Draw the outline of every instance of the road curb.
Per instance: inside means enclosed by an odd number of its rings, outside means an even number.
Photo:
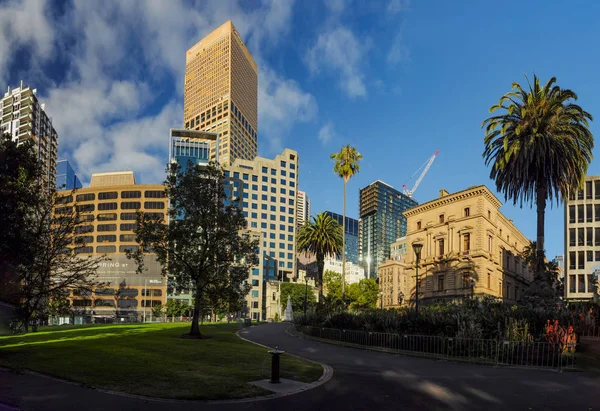
[[[159,403],[182,404],[204,404],[209,405],[230,404],[256,402],[269,400],[296,394],[315,388],[325,383],[330,380],[333,374],[333,368],[325,364],[292,354],[286,352],[286,354],[323,366],[323,373],[319,379],[297,390],[285,393],[275,393],[261,396],[238,399],[218,400],[196,400],[174,399],[144,396],[106,389],[89,385],[88,384],[61,378],[27,369],[16,369],[5,367],[0,367],[0,371],[5,371],[18,374],[27,374],[51,380],[57,382],[81,387],[104,393],[121,397]],[[238,335],[243,329],[236,331],[236,336],[242,340],[269,349],[273,348],[252,341]]]

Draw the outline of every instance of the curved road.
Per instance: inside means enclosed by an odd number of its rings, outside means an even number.
[[[470,410],[591,410],[600,408],[598,393],[600,377],[574,372],[557,373],[540,371],[498,368],[399,356],[331,345],[293,337],[285,333],[287,324],[269,324],[242,330],[240,334],[245,338],[270,347],[278,347],[287,352],[330,365],[334,369],[333,377],[326,383],[309,391],[270,400],[230,404],[182,403],[150,401],[114,395],[33,375],[16,375],[0,370],[0,403],[14,404],[25,410],[179,410],[271,410],[275,411],[308,410]]]

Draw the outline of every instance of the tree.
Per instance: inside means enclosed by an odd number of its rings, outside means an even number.
[[[10,284],[13,296],[6,296],[18,303],[17,316],[24,330],[28,331],[31,322],[37,331],[37,323],[49,314],[49,303],[54,300],[61,300],[69,290],[89,290],[100,283],[96,281],[96,273],[99,263],[106,258],[102,256],[82,256],[77,252],[84,251],[88,240],[85,236],[73,236],[90,224],[85,221],[86,206],[79,206],[73,202],[74,192],[60,194],[42,186],[40,167],[33,165],[37,160],[28,143],[19,146],[5,135],[0,141],[0,192],[3,197],[1,210],[7,214],[1,216],[3,227],[0,242],[0,255],[13,278]]]
[[[163,313],[164,313],[164,308],[161,302],[151,307],[151,311],[153,316],[157,318],[161,318]]]
[[[347,145],[342,147],[338,153],[331,154],[330,159],[335,160],[334,173],[344,180],[343,206],[343,220],[342,224],[343,228],[342,243],[342,271],[341,292],[343,297],[345,285],[345,276],[346,272],[345,267],[346,260],[345,243],[346,228],[345,224],[346,214],[346,190],[348,181],[360,171],[359,161],[362,159],[362,155],[355,148],[350,145]]]
[[[348,295],[351,301],[350,308],[358,310],[371,309],[376,308],[379,295],[379,287],[376,281],[371,278],[366,278],[357,283],[350,284],[348,292]]]
[[[555,305],[560,303],[559,299],[564,293],[563,285],[559,277],[559,267],[555,262],[549,261],[544,257],[544,269],[547,276],[543,277],[536,276],[533,281],[525,291],[523,303],[528,303],[539,308],[540,304],[548,305]],[[538,251],[536,241],[531,241],[528,245],[524,247],[521,257],[531,271],[535,272],[537,265],[537,260]]]
[[[313,217],[301,227],[297,236],[297,248],[299,252],[304,252],[316,256],[318,276],[317,280],[319,288],[319,302],[323,302],[323,281],[324,261],[326,257],[339,255],[342,251],[342,227],[331,217],[324,213],[320,213],[315,217]]]
[[[490,112],[502,111],[502,113],[486,119],[482,125],[485,129],[485,148],[483,156],[486,160],[486,165],[492,165],[489,177],[495,181],[497,189],[514,202],[536,204],[537,224],[536,277],[545,277],[544,251],[544,225],[546,201],[556,199],[557,205],[563,199],[580,188],[592,157],[594,142],[593,136],[589,129],[589,122],[593,120],[591,115],[572,102],[577,100],[577,95],[569,89],[562,89],[556,85],[556,78],[552,77],[543,87],[538,77],[534,76],[533,86],[528,80],[528,90],[523,89],[517,81],[512,84],[512,91],[501,97],[498,104],[490,108]]]
[[[189,164],[184,173],[178,163],[169,164],[165,190],[171,204],[168,211],[169,224],[152,218],[140,212],[137,219],[136,240],[142,247],[135,252],[128,252],[128,258],[134,259],[138,265],[138,274],[145,270],[143,257],[146,250],[152,250],[162,267],[163,273],[171,276],[178,288],[191,288],[194,295],[193,317],[189,335],[201,338],[199,318],[207,302],[224,301],[236,301],[249,293],[248,276],[249,268],[258,264],[256,252],[258,243],[242,232],[247,226],[246,220],[236,201],[229,201],[226,195],[224,173],[220,167],[212,163],[205,166]]]
[[[306,298],[307,303],[307,308],[309,308],[317,301],[311,287],[305,284],[284,282],[281,285],[281,303],[284,310],[287,306],[288,296],[291,297],[292,307],[295,313],[303,312]]]
[[[329,270],[325,270],[323,277],[323,283],[324,287],[327,291],[327,296],[337,299],[342,299],[342,274]]]

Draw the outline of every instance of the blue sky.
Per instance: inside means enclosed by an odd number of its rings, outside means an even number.
[[[160,182],[163,178],[169,128],[182,126],[184,52],[203,36],[228,19],[232,19],[259,65],[259,154],[271,158],[287,146],[300,154],[300,186],[311,198],[313,212],[342,209],[342,181],[333,175],[329,154],[348,142],[356,146],[364,157],[360,174],[350,181],[348,195],[348,216],[358,216],[358,190],[379,178],[399,189],[436,149],[441,153],[414,196],[420,203],[435,198],[442,187],[452,192],[483,183],[494,189],[481,156],[483,149],[481,124],[490,108],[514,81],[524,81],[524,73],[558,77],[559,85],[576,90],[582,107],[600,117],[598,70],[600,59],[598,52],[600,3],[592,0],[505,2],[402,0],[360,1],[341,0],[165,1],[86,1],[0,0],[0,56],[0,84],[16,86],[22,80],[37,88],[58,130],[60,157],[69,158],[85,183],[92,172],[132,169],[140,182]],[[563,252],[563,209],[555,207],[547,213],[546,227],[548,256]],[[507,203],[501,209],[530,238],[535,238],[535,211],[527,207],[519,208]],[[600,162],[592,162],[589,174],[600,174]],[[598,123],[591,130],[598,134]]]

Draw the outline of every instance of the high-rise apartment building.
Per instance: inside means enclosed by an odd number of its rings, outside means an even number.
[[[425,303],[441,303],[485,296],[493,296],[509,302],[520,300],[533,277],[521,255],[529,241],[510,220],[505,217],[499,209],[502,204],[486,186],[476,186],[451,194],[441,189],[439,198],[416,206],[405,211],[408,229],[406,237],[393,245],[407,252],[397,260],[389,260],[379,266],[379,282],[384,307],[392,307],[415,302],[416,290],[415,254],[412,245],[418,243],[423,245],[419,262],[419,300]],[[405,246],[398,246],[402,241]]]
[[[69,161],[67,160],[60,160],[57,162],[56,173],[56,190],[70,190],[82,188],[82,185],[79,179],[75,173]]]
[[[584,188],[576,194],[571,195],[565,206],[565,255],[567,259],[564,269],[565,287],[566,299],[570,301],[590,301],[597,291],[596,284],[600,270],[600,176],[586,176]]]
[[[184,127],[188,129],[210,131],[221,137],[219,142],[211,142],[210,160],[217,160],[222,164],[230,164],[237,158],[251,160],[257,155],[258,105],[258,68],[247,48],[231,21],[228,21],[201,40],[188,50],[186,56],[186,67],[184,91]]]
[[[125,256],[127,250],[136,251],[140,246],[135,240],[134,230],[138,211],[142,211],[159,219],[167,220],[168,201],[162,184],[136,184],[133,171],[93,174],[89,187],[78,190],[73,197],[69,191],[63,191],[59,194],[65,197],[55,209],[55,213],[60,214],[62,210],[75,206],[79,212],[81,224],[76,227],[74,236],[84,244],[74,248],[74,253],[82,256],[95,255],[106,255],[111,259],[101,263],[97,272],[98,280],[104,285],[91,291],[72,292],[69,296],[80,320],[87,322],[93,317],[100,321],[110,321],[123,319],[140,320],[145,316],[148,320],[151,315],[151,307],[166,302],[167,280],[162,276],[160,264],[150,252],[144,256],[146,271],[140,275],[136,273],[137,264]]]
[[[378,266],[390,258],[390,246],[399,238],[405,236],[407,231],[406,218],[403,214],[404,211],[417,205],[417,202],[384,182],[378,180],[360,190],[359,209],[359,260],[365,269],[368,278],[378,278]]]
[[[345,247],[346,261],[354,264],[358,264],[358,237],[359,233],[358,226],[359,228],[358,220],[346,216],[345,227]],[[325,213],[337,221],[340,226],[343,226],[343,215],[338,214],[330,211],[325,211]]]
[[[300,228],[303,224],[310,219],[310,200],[307,195],[304,191],[298,191],[297,196],[297,223]]]
[[[44,174],[42,184],[49,189],[55,187],[58,145],[58,136],[52,124],[51,118],[45,113],[45,105],[39,102],[37,96],[37,90],[25,86],[22,81],[19,88],[9,88],[0,101],[0,134],[9,133],[13,140],[22,143],[28,140],[33,140],[35,153],[41,165]]]

